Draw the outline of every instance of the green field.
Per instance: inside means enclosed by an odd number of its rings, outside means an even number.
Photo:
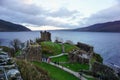
[[[43,54],[47,54],[45,55],[50,56],[56,55],[62,53],[62,44],[58,43],[50,42],[41,42],[42,50]],[[67,53],[72,50],[74,49],[78,49],[79,48],[74,45],[66,44],[64,44],[65,52]]]
[[[64,66],[74,71],[78,71],[77,72],[81,70],[89,70],[89,65],[87,64],[82,64],[75,62],[77,63],[71,63],[61,64]]]
[[[87,70],[89,70],[89,65],[87,64],[81,64],[76,62],[72,63],[69,63],[68,55],[64,55],[59,57],[53,58],[51,59],[53,63],[54,62],[68,62],[66,63],[61,64],[61,65],[74,71]]]
[[[68,62],[68,55],[64,55],[59,57],[53,58],[50,60],[53,62]]]
[[[46,63],[34,62],[32,63],[47,71],[50,76],[52,79],[53,80],[80,80],[71,74],[62,70],[59,68],[58,68]]]

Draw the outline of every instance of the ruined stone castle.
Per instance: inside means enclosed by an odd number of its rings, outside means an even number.
[[[83,43],[78,42],[76,46],[80,48],[81,49],[71,51],[69,54],[69,58],[70,62],[79,62],[80,63],[89,64],[90,59],[92,58],[93,54],[94,50],[93,52],[93,47]]]
[[[40,34],[41,32],[41,41],[51,41],[51,33],[46,31],[42,32],[41,30]]]

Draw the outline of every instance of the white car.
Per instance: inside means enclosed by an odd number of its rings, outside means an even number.
[[[8,69],[7,75],[9,80],[23,80],[21,77],[20,72],[16,69],[10,69],[9,71]]]

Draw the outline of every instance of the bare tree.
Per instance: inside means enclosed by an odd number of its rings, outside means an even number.
[[[2,43],[2,42],[0,39],[0,47]]]
[[[66,42],[65,43],[73,45],[74,43],[70,40],[66,40]]]
[[[15,39],[9,43],[11,44],[11,45],[14,50],[15,53],[21,49],[21,41],[19,39]]]
[[[63,39],[58,37],[55,37],[55,42],[58,43],[63,43]]]

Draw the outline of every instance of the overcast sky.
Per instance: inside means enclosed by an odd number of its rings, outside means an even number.
[[[24,25],[33,30],[37,30],[46,29],[44,30],[51,29],[70,29],[84,27],[88,26],[93,24],[106,22],[111,21],[120,20],[120,0],[0,0],[0,19],[17,23]]]

